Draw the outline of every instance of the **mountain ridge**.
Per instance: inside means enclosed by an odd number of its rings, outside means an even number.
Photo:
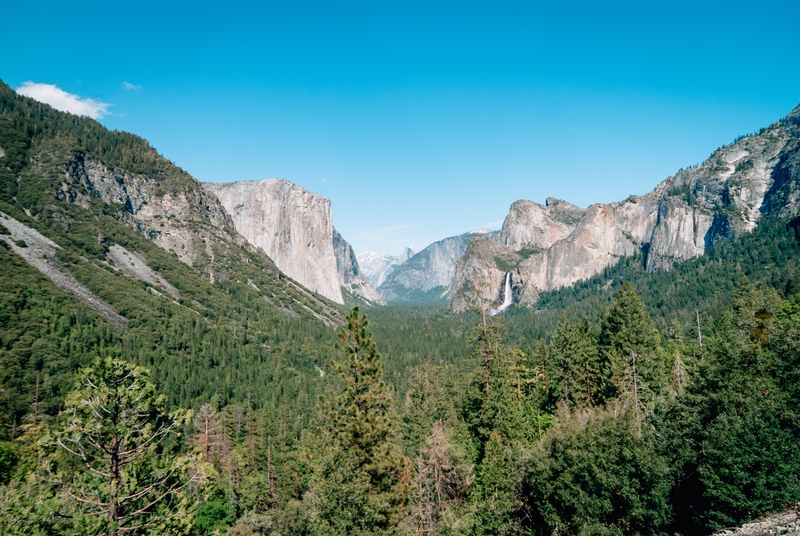
[[[708,159],[694,168],[682,170],[658,184],[651,192],[642,196],[632,196],[620,202],[592,205],[586,209],[575,228],[540,251],[525,251],[522,240],[501,243],[477,242],[458,263],[449,305],[453,311],[464,311],[479,289],[487,289],[484,299],[493,304],[499,303],[502,294],[501,283],[506,273],[511,273],[515,302],[529,306],[536,302],[539,292],[567,286],[591,276],[622,258],[642,251],[647,270],[667,269],[676,261],[702,255],[708,246],[723,238],[751,231],[761,217],[796,215],[800,207],[798,182],[800,135],[800,105],[786,117],[752,135],[743,137],[714,151]],[[516,202],[505,221],[500,236],[541,236],[549,225],[543,218],[544,207],[530,202]],[[522,207],[539,207],[537,218],[520,218],[514,213]]]

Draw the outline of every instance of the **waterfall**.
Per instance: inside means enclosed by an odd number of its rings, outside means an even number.
[[[491,316],[495,316],[506,310],[513,302],[513,293],[511,281],[511,272],[507,272],[505,279],[503,298],[503,302],[498,309],[490,308],[489,307],[488,312]]]
[[[497,310],[495,314],[499,314],[509,307],[513,302],[513,294],[511,282],[511,271],[506,274],[504,289],[504,300],[501,306]]]

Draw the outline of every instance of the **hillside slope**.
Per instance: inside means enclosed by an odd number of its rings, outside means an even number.
[[[304,403],[313,404],[318,367],[324,367],[332,348],[334,330],[343,320],[342,309],[281,273],[274,263],[237,233],[221,205],[195,179],[158,154],[145,140],[131,134],[109,131],[93,120],[57,111],[0,85],[0,209],[4,215],[0,248],[0,268],[3,272],[0,342],[0,435],[9,437],[36,401],[52,415],[57,411],[77,369],[98,354],[122,356],[154,369],[155,377],[172,404],[189,407],[202,400],[244,401],[263,407],[288,404],[292,411],[303,412]],[[296,398],[299,383],[311,398],[305,402]],[[43,385],[35,401],[37,382]]]

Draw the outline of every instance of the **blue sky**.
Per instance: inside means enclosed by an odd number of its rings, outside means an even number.
[[[523,198],[542,203],[550,195],[584,206],[645,193],[677,170],[704,160],[717,147],[774,122],[800,103],[800,2],[433,2],[304,3],[300,2],[43,2],[31,0],[4,5],[0,78],[15,89],[27,82],[53,85],[70,94],[110,105],[100,121],[109,128],[131,131],[148,139],[160,152],[202,181],[215,182],[281,177],[331,198],[335,225],[356,249],[399,253],[405,244],[419,248],[433,241],[481,227],[499,228],[511,202]]]

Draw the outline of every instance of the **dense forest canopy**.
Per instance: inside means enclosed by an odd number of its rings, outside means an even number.
[[[127,319],[128,331],[113,326],[24,261],[0,235],[0,532],[11,534],[630,534],[706,534],[797,502],[800,493],[800,281],[800,224],[797,219],[763,218],[753,232],[719,242],[698,258],[678,263],[671,270],[648,273],[635,255],[572,287],[543,293],[534,309],[512,307],[502,317],[489,317],[481,310],[457,315],[436,307],[355,308],[335,330],[312,315],[289,314],[261,296],[259,287],[284,293],[281,276],[264,260],[241,249],[227,267],[228,277],[215,281],[163,250],[120,216],[122,208],[96,200],[84,207],[57,196],[63,178],[56,172],[67,154],[80,153],[157,180],[164,192],[193,187],[194,180],[135,135],[108,131],[95,121],[61,113],[1,86],[0,91],[0,210],[59,244],[58,260],[80,281]],[[111,269],[104,260],[112,243],[138,253],[180,292],[179,300],[158,293],[146,283]]]

